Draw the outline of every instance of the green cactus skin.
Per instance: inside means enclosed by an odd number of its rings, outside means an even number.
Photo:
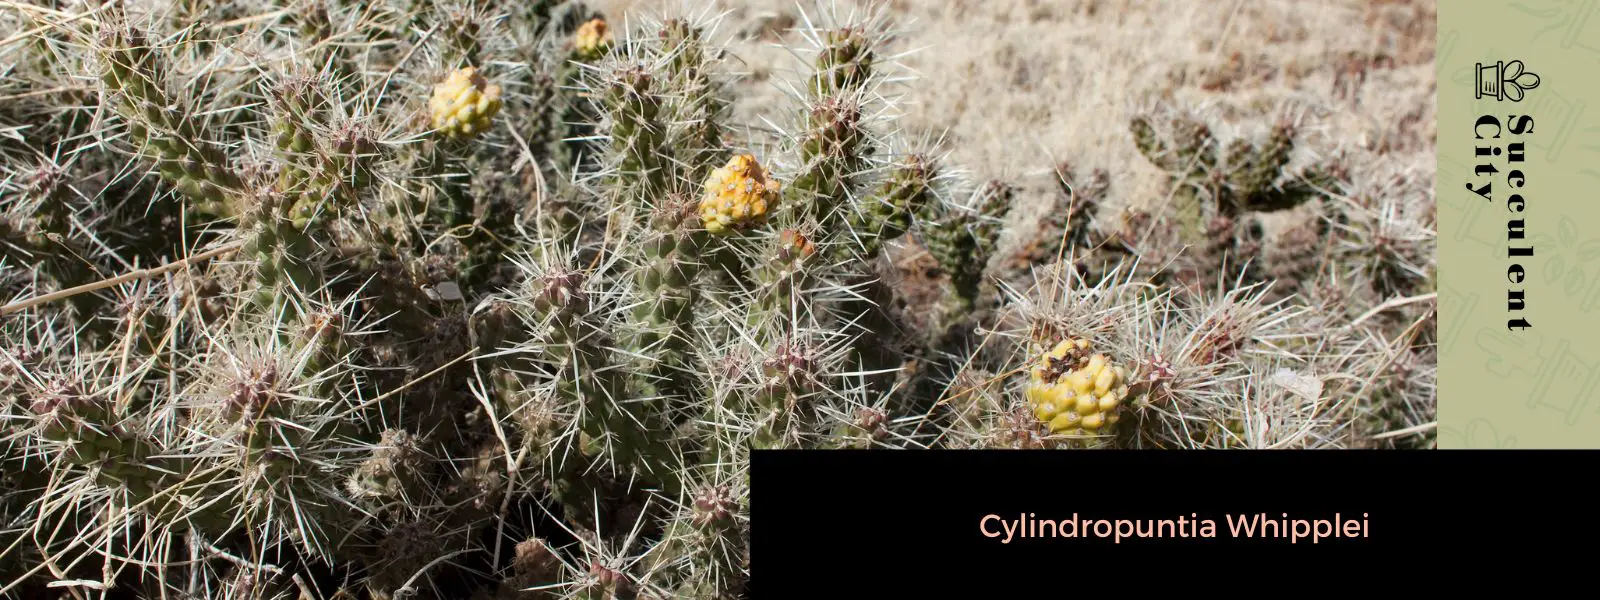
[[[654,420],[648,415],[633,415],[623,404],[628,401],[626,377],[616,368],[604,342],[605,334],[586,316],[589,309],[587,295],[582,288],[585,276],[575,271],[555,271],[538,281],[533,310],[548,322],[547,352],[560,361],[557,392],[582,407],[578,425],[586,438],[580,445],[581,451],[592,456],[610,447],[619,463],[636,469],[640,475],[657,482],[667,494],[676,493],[680,486],[674,466],[675,456],[666,445],[653,438],[646,424]]]
[[[920,213],[932,198],[932,182],[936,168],[926,156],[919,154],[909,155],[890,175],[880,188],[877,194],[864,199],[851,216],[849,230],[859,237],[860,255],[865,261],[878,257],[886,243],[898,239],[910,231],[913,223],[913,215]]]
[[[817,98],[829,97],[841,92],[860,90],[873,75],[876,50],[861,28],[853,27],[844,27],[826,31],[823,46],[815,61],[815,70],[807,90]]]
[[[984,286],[989,260],[995,255],[1004,219],[1013,206],[1015,187],[1003,181],[991,180],[976,193],[976,205],[972,210],[932,203],[923,211],[921,242],[949,274],[955,294],[952,298],[958,312],[966,312],[978,307],[985,293]]]
[[[668,190],[668,178],[661,162],[666,130],[662,121],[662,100],[651,88],[657,82],[652,74],[641,69],[629,67],[616,73],[606,92],[606,103],[613,124],[610,134],[613,150],[621,159],[617,169],[616,184],[635,205],[647,205],[651,198]]]
[[[105,24],[100,32],[101,58],[104,64],[101,80],[109,92],[119,99],[119,107],[129,120],[131,137],[144,143],[153,156],[158,172],[176,189],[195,202],[194,207],[202,213],[223,217],[232,215],[229,196],[237,193],[244,187],[224,154],[202,138],[193,120],[175,113],[173,100],[165,90],[163,59],[141,32],[121,24]]]
[[[828,239],[838,237],[839,225],[850,209],[846,192],[854,183],[855,174],[861,170],[864,156],[871,150],[866,147],[865,133],[861,129],[861,107],[855,99],[847,96],[833,96],[818,101],[810,110],[800,152],[806,166],[785,191],[785,202],[791,205],[807,207],[807,216]]]

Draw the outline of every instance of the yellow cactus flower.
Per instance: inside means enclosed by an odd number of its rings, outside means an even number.
[[[771,179],[752,155],[739,155],[734,157],[725,166],[712,171],[705,183],[705,191],[698,208],[703,224],[710,233],[718,235],[749,228],[764,223],[768,215],[776,206],[779,199],[780,184],[775,180]]]
[[[430,105],[433,127],[441,134],[451,138],[470,138],[487,129],[491,118],[497,113],[501,105],[501,87],[491,84],[473,67],[465,67],[451,73],[446,80],[435,86]]]
[[[594,18],[580,26],[574,36],[574,52],[581,60],[592,60],[604,55],[610,45],[612,40],[608,25],[604,19]]]
[[[1031,378],[1024,391],[1024,397],[1035,416],[1049,427],[1051,433],[1086,437],[1109,435],[1121,417],[1121,409],[1127,402],[1129,394],[1127,369],[1116,364],[1105,354],[1095,353],[1086,339],[1069,339],[1061,342],[1042,356],[1032,370]]]

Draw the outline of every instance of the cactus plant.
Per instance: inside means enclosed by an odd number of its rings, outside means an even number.
[[[719,18],[701,13],[606,18],[579,1],[427,0],[353,3],[296,0],[210,22],[244,5],[189,2],[155,16],[120,2],[69,20],[43,11],[48,27],[0,28],[23,48],[0,121],[37,120],[29,135],[0,137],[0,548],[0,596],[30,597],[66,584],[150,597],[215,597],[736,598],[748,591],[750,452],[765,448],[1240,448],[1426,444],[1431,411],[1430,206],[1384,194],[1387,179],[1350,175],[1342,158],[1300,176],[1290,172],[1294,129],[1279,126],[1258,141],[1219,142],[1200,121],[1135,119],[1133,140],[1169,178],[1176,203],[1122,207],[1123,171],[1060,169],[1062,191],[1018,248],[1005,246],[1007,222],[1031,189],[1023,176],[971,175],[946,144],[912,141],[895,113],[900,70],[886,11],[825,10],[802,18],[798,70],[771,120],[751,124],[734,104],[756,77],[742,80]],[[1259,249],[1266,264],[1235,287],[1184,291],[1144,276],[1167,267],[1174,247],[1206,253],[1196,274]],[[1323,198],[1286,231],[1255,230],[1260,214]],[[1408,302],[1354,323],[1387,296]],[[1266,290],[1268,278],[1304,280]],[[1062,258],[1075,269],[1036,268]]]

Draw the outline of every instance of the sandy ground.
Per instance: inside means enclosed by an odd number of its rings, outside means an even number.
[[[979,178],[1004,177],[1024,188],[1014,219],[1031,219],[1053,193],[1053,166],[1064,161],[1081,168],[1105,168],[1112,176],[1111,202],[1143,203],[1162,195],[1162,178],[1136,151],[1126,125],[1132,116],[1159,103],[1207,113],[1223,137],[1259,134],[1284,114],[1302,123],[1299,164],[1336,151],[1351,157],[1357,184],[1383,187],[1398,176],[1413,183],[1414,193],[1431,193],[1434,164],[1434,3],[1426,0],[1241,0],[1229,2],[1106,0],[897,0],[887,5],[898,34],[892,51],[907,53],[899,62],[904,74],[917,78],[902,85],[901,124],[912,136],[945,136],[953,160]],[[717,10],[726,10],[722,33],[730,39],[732,53],[752,70],[737,112],[745,120],[793,107],[782,101],[780,81],[804,65],[779,43],[795,41],[794,27],[825,9],[786,0],[713,0]],[[628,11],[682,12],[682,0],[600,0],[594,4],[615,21]],[[883,5],[840,1],[834,11],[866,10]]]

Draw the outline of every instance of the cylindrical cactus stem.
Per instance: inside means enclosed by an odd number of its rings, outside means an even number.
[[[816,246],[806,235],[795,229],[787,229],[779,233],[756,272],[757,288],[750,326],[757,329],[757,335],[769,340],[788,335],[802,299],[801,294],[813,279],[809,272],[817,252]]]
[[[748,552],[744,522],[740,502],[729,484],[703,484],[697,487],[687,505],[679,509],[664,535],[660,546],[652,550],[649,559],[653,567],[665,569],[669,576],[668,584],[677,597],[692,598],[735,598],[748,578]]]
[[[685,363],[693,339],[694,309],[699,296],[695,281],[702,266],[700,255],[708,234],[694,221],[695,204],[687,199],[675,195],[669,197],[652,215],[652,231],[643,245],[645,261],[635,280],[643,298],[635,313],[635,320],[644,326],[636,342],[636,352],[651,357],[652,386],[664,397],[686,401],[698,393],[701,386]]]
[[[1129,123],[1136,146],[1152,163],[1168,173],[1170,198],[1183,242],[1191,244],[1202,244],[1206,238],[1207,220],[1216,213],[1232,211],[1233,205],[1224,196],[1226,176],[1220,168],[1223,149],[1218,147],[1209,127],[1202,121],[1182,116],[1169,117],[1166,122],[1166,131],[1158,131],[1148,116],[1138,116]]]
[[[653,87],[656,83],[654,75],[642,68],[629,66],[620,68],[612,73],[604,94],[605,109],[609,114],[611,126],[610,137],[612,149],[618,156],[616,180],[628,200],[639,206],[645,206],[668,190],[667,174],[662,163],[662,155],[666,132],[662,118],[662,99]]]
[[[980,191],[976,206],[979,218],[972,223],[970,229],[980,251],[986,257],[994,255],[1004,228],[1004,220],[1015,204],[1016,186],[999,179],[988,181]]]
[[[301,316],[297,342],[307,355],[305,372],[315,374],[327,372],[340,366],[350,348],[350,343],[346,335],[346,320],[344,315],[325,309],[306,311]],[[320,377],[311,388],[315,396],[326,399],[335,397],[337,386],[344,382],[339,377]]]
[[[904,335],[909,329],[895,311],[896,293],[881,275],[874,262],[887,242],[909,232],[914,214],[923,210],[933,196],[931,186],[935,168],[925,156],[916,153],[906,158],[882,184],[877,194],[861,200],[851,212],[848,229],[832,247],[833,261],[848,265],[847,284],[860,292],[841,303],[840,313],[846,321],[852,321],[861,334],[853,338],[853,349],[864,370],[879,372],[866,378],[870,388],[885,393],[895,378],[895,369],[904,363]]]
[[[672,90],[674,114],[672,118],[683,125],[675,128],[669,143],[676,158],[675,163],[683,180],[692,182],[703,181],[715,167],[726,160],[727,149],[723,139],[724,129],[721,122],[729,103],[711,76],[714,55],[706,46],[701,29],[682,19],[669,19],[664,22],[658,32],[659,51],[668,58],[665,65],[666,85]]]
[[[274,110],[273,129],[275,146],[283,156],[286,166],[281,172],[278,187],[286,193],[303,191],[314,167],[316,146],[313,134],[307,125],[318,120],[318,113],[324,100],[315,80],[305,76],[291,78],[276,86],[269,97]]]
[[[347,123],[334,130],[327,154],[322,163],[321,177],[317,180],[326,195],[334,200],[335,214],[339,214],[344,210],[356,204],[360,199],[377,181],[373,165],[378,161],[380,149],[369,130],[359,125]],[[302,213],[295,214],[298,219],[311,217]]]
[[[769,355],[762,363],[762,379],[753,391],[750,408],[755,411],[756,423],[750,442],[752,447],[760,449],[797,447],[810,426],[807,404],[811,396],[823,387],[817,377],[815,351],[809,344],[794,338],[784,338],[772,347]]]
[[[805,213],[817,226],[816,234],[827,241],[840,237],[837,225],[849,217],[848,192],[855,177],[865,166],[865,156],[871,152],[863,125],[862,102],[866,95],[869,80],[873,77],[877,40],[869,37],[863,26],[846,26],[820,32],[820,45],[814,66],[815,70],[807,84],[808,104],[804,116],[799,152],[803,167],[789,189],[790,202],[805,209]]]
[[[1150,162],[1165,171],[1174,172],[1181,170],[1184,166],[1178,162],[1178,158],[1171,148],[1155,129],[1149,117],[1141,115],[1131,119],[1129,127],[1136,147]]]
[[[824,98],[846,91],[860,90],[873,75],[876,52],[874,41],[868,38],[861,27],[842,27],[824,32],[821,47],[815,62],[815,72],[810,79],[808,90],[815,98]]]
[[[929,209],[919,221],[921,225],[921,243],[935,260],[949,275],[956,298],[965,311],[970,310],[976,300],[981,282],[981,269],[974,265],[978,246],[967,226],[972,217],[959,211],[940,207]]]
[[[319,144],[310,126],[323,123],[322,109],[328,100],[316,79],[301,75],[287,80],[273,90],[275,141],[283,162],[275,187],[291,203],[286,213],[296,228],[320,231],[358,201],[360,193],[372,184],[374,178],[371,165],[378,149],[365,130],[351,124],[337,129],[325,144]]]
[[[1233,196],[1242,209],[1260,210],[1273,203],[1268,197],[1273,195],[1277,182],[1284,177],[1284,170],[1291,160],[1295,144],[1294,140],[1295,130],[1291,123],[1281,122],[1276,124],[1263,144],[1253,146],[1245,144],[1231,150],[1228,159],[1232,168],[1228,182]]]
[[[1204,121],[1182,116],[1171,118],[1169,123],[1172,147],[1181,172],[1192,177],[1198,177],[1217,169],[1220,164],[1219,148],[1209,126]]]
[[[111,399],[87,391],[75,382],[55,381],[35,396],[28,406],[39,428],[37,434],[40,440],[60,447],[62,460],[78,466],[95,468],[100,485],[123,486],[138,500],[148,500],[160,489],[167,474],[183,473],[175,459],[164,457],[154,442],[122,427]]]
[[[850,226],[861,249],[860,257],[870,260],[878,256],[885,244],[902,236],[910,230],[914,214],[922,212],[932,195],[932,182],[936,175],[936,167],[926,155],[914,154],[905,158],[882,185],[877,194],[864,199],[852,215]],[[840,248],[850,247],[842,244]]]
[[[196,203],[193,208],[214,216],[231,216],[230,196],[242,191],[242,181],[221,151],[208,144],[199,134],[195,120],[176,114],[176,105],[165,89],[165,73],[160,52],[150,46],[143,34],[119,22],[102,23],[99,38],[99,55],[104,64],[101,79],[107,90],[116,96],[118,108],[129,122],[133,140],[147,144],[162,178]]]
[[[211,483],[231,490],[235,500],[218,506],[232,520],[267,525],[268,536],[296,543],[306,550],[325,555],[324,537],[314,532],[339,527],[349,516],[344,503],[333,501],[332,495],[341,495],[337,479],[330,479],[327,473],[354,467],[360,460],[349,440],[360,425],[359,418],[340,414],[344,410],[337,398],[314,398],[317,380],[331,375],[311,372],[302,365],[274,357],[246,360],[228,367],[219,389],[221,401],[196,419],[197,434],[224,445],[218,457],[231,475]],[[310,530],[307,523],[317,523]]]
[[[596,16],[578,26],[568,43],[568,52],[537,80],[537,102],[549,108],[541,113],[547,149],[560,172],[582,172],[591,167],[597,153],[593,151],[596,143],[589,138],[594,136],[594,124],[601,122],[599,106],[583,99],[573,91],[583,87],[584,70],[601,61],[611,50],[613,39],[607,23],[602,17]],[[564,25],[558,21],[550,25],[558,29]],[[574,6],[568,10],[584,11],[581,7]],[[581,3],[565,3],[563,7]]]
[[[684,19],[666,19],[659,29],[657,35],[661,53],[668,58],[666,69],[672,76],[677,86],[693,89],[703,89],[709,82],[708,75],[703,69],[708,60],[702,37],[703,31]]]
[[[974,207],[964,209],[931,202],[923,216],[923,244],[950,275],[955,294],[953,298],[958,313],[968,312],[978,307],[985,294],[984,286],[988,262],[995,253],[1005,218],[1014,204],[1015,187],[1001,180],[992,180],[976,191]]]
[[[255,277],[257,288],[250,298],[261,309],[276,313],[281,312],[284,297],[281,292],[288,286],[306,294],[321,288],[315,260],[315,244],[305,230],[295,226],[288,213],[293,207],[285,195],[269,190],[264,190],[252,195],[255,202],[243,212],[241,227],[247,238],[239,256],[255,261]]]
[[[557,268],[545,273],[533,282],[532,308],[547,322],[547,335],[543,345],[545,352],[560,362],[556,392],[575,404],[579,411],[578,426],[585,439],[581,449],[589,452],[610,449],[616,462],[635,469],[640,476],[661,486],[663,492],[670,496],[678,492],[677,455],[648,427],[657,420],[655,415],[639,414],[626,405],[627,381],[624,373],[614,366],[611,353],[605,343],[605,332],[591,320],[589,298],[584,286],[586,277],[580,272]]]
[[[866,135],[862,128],[861,106],[853,96],[830,96],[815,103],[809,110],[806,130],[802,135],[799,152],[804,165],[787,191],[787,201],[797,207],[803,207],[805,213],[818,227],[818,233],[831,238],[841,236],[839,225],[851,211],[849,191],[856,176],[864,167],[867,148]]]

